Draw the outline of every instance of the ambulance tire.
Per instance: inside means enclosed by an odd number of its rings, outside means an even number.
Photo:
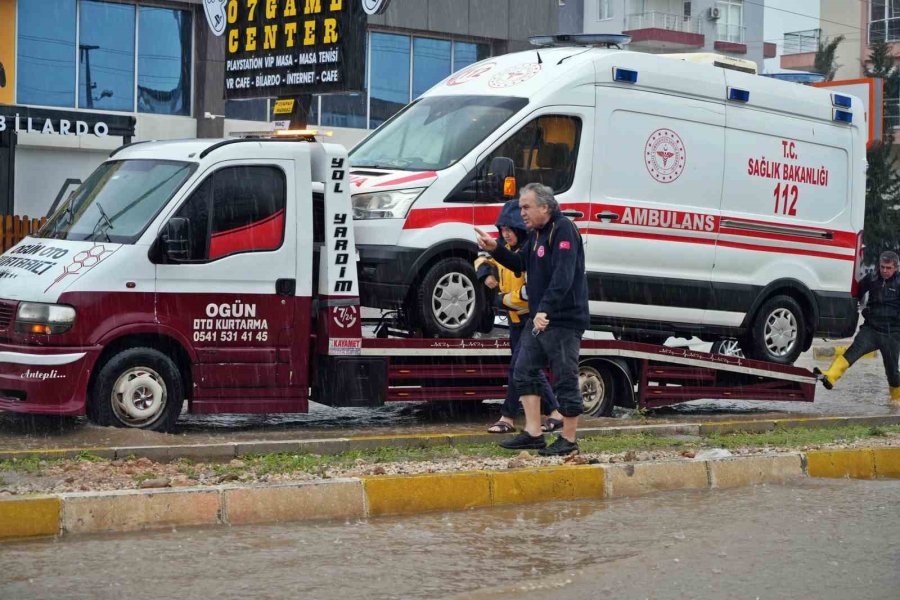
[[[749,358],[782,364],[793,364],[802,352],[807,334],[807,325],[802,308],[794,298],[786,295],[777,295],[766,300],[757,312],[747,338],[740,343]]]
[[[477,288],[479,284],[472,262],[458,257],[449,257],[440,260],[431,266],[422,279],[415,296],[415,312],[416,318],[426,337],[451,338],[467,338],[473,335],[481,322],[484,311],[484,296]]]
[[[167,432],[172,430],[182,410],[185,395],[181,373],[173,360],[158,350],[145,347],[138,347],[124,350],[114,355],[102,366],[94,383],[89,406],[88,415],[99,425]]]

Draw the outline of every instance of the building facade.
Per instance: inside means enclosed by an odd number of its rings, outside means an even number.
[[[567,0],[561,9],[560,24],[568,27],[570,32],[578,30],[588,33],[626,33],[632,37],[628,49],[653,53],[712,52],[755,61],[762,73],[764,58],[775,57],[775,44],[766,42],[763,33],[764,3],[738,0]]]
[[[824,45],[842,35],[845,39],[838,45],[835,54],[836,73],[834,80],[847,80],[859,78],[863,75],[863,58],[866,54],[869,41],[868,26],[870,7],[868,2],[846,2],[846,0],[821,0],[819,9],[820,21],[818,28],[786,32],[780,63],[783,69],[802,71],[812,71],[814,64],[815,56],[820,43]]]
[[[203,0],[0,0],[0,214],[43,216],[83,180],[115,148],[124,142],[201,137],[219,137],[236,132],[267,130],[272,99],[224,101],[225,39],[212,33],[204,13]],[[334,131],[333,140],[351,146],[417,96],[458,69],[489,56],[529,48],[528,36],[557,32],[560,0],[392,0],[384,14],[368,17],[366,28],[366,85],[362,94],[313,97],[310,124]],[[296,0],[297,6],[316,5],[320,0]]]

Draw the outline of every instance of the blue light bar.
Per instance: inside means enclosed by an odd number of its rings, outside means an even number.
[[[838,109],[834,109],[833,114],[833,120],[836,121],[848,123],[852,123],[853,117],[853,113],[851,112]]]
[[[833,106],[845,108],[850,109],[852,105],[852,97],[838,94],[832,94],[832,100]]]
[[[750,93],[748,90],[744,90],[736,88],[728,87],[728,99],[734,101],[745,102],[749,102]]]
[[[614,81],[617,81],[629,83],[637,83],[638,73],[637,71],[613,67],[613,77]]]

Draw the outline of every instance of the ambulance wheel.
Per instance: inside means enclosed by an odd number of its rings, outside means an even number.
[[[156,349],[141,347],[125,350],[111,357],[101,368],[94,385],[89,414],[100,425],[170,432],[182,410],[184,395],[182,377],[176,364],[167,356]]]
[[[730,338],[728,339],[724,339],[714,342],[709,353],[744,358],[745,356],[740,341],[736,339]]]
[[[612,375],[608,367],[598,363],[580,364],[579,369],[579,387],[583,404],[583,413],[590,416],[611,416],[614,405],[613,391],[614,383]]]
[[[742,345],[750,358],[783,364],[793,364],[802,352],[807,333],[803,312],[799,304],[791,296],[778,295],[770,298],[764,303],[755,316],[747,343]]]
[[[449,257],[436,262],[425,274],[418,289],[416,299],[416,312],[425,335],[431,337],[463,338],[472,336],[478,327],[484,312],[483,308],[484,294],[479,293],[477,280],[473,265],[467,260],[456,257]]]

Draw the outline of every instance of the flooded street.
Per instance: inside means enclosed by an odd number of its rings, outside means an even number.
[[[900,481],[806,480],[786,486],[766,486],[706,492],[675,492],[633,499],[569,502],[353,522],[199,529],[14,543],[0,546],[0,596],[6,600],[134,598],[307,598],[319,600],[358,598],[458,599],[716,598],[895,600],[900,586],[900,517]]]
[[[358,408],[334,408],[312,403],[309,414],[249,415],[182,415],[176,433],[168,434],[93,426],[85,419],[27,418],[0,412],[0,449],[20,449],[191,444],[263,440],[328,438],[348,436],[423,433],[481,432],[499,416],[499,402],[481,403],[394,403],[376,409]],[[887,387],[880,358],[861,360],[850,369],[834,390],[817,389],[815,403],[788,402],[696,401],[653,411],[648,416],[647,423],[688,422],[748,418],[785,418],[795,416],[869,416],[898,414],[900,410],[889,405]],[[582,427],[621,425],[639,422],[631,411],[618,409],[614,418],[582,418]],[[815,361],[809,351],[798,360],[797,367],[827,366],[827,361]]]

